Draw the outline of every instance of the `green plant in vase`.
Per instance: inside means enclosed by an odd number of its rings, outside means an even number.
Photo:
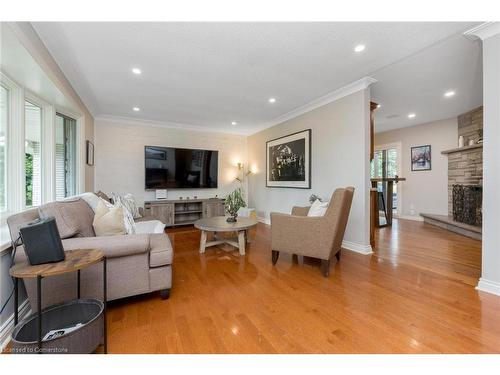
[[[238,210],[242,207],[246,207],[246,204],[243,198],[243,192],[241,188],[237,188],[232,192],[225,198],[225,205],[226,211],[230,216],[225,220],[228,222],[237,222],[237,214]]]

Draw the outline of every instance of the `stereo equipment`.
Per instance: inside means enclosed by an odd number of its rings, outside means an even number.
[[[167,199],[167,189],[157,189],[155,190],[156,194],[155,195],[157,200],[163,199]]]
[[[36,265],[40,264],[58,262],[65,259],[65,255],[60,235],[54,217],[49,217],[35,220],[20,228],[20,234],[28,260],[31,265]]]

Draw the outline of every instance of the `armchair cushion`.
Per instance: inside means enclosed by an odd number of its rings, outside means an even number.
[[[83,249],[96,248],[104,251],[106,257],[111,258],[127,256],[135,254],[146,253],[149,249],[149,235],[145,234],[138,234],[134,235],[121,235],[97,237],[73,238],[62,240],[64,250]]]
[[[295,216],[307,216],[310,208],[309,206],[304,207],[294,206],[292,209],[292,210],[291,214]]]
[[[326,230],[325,224],[326,222],[323,217],[312,217],[292,215],[277,213],[271,213],[271,247],[273,250],[289,252],[322,259],[329,259],[329,252],[321,251],[323,249],[329,249],[331,246],[331,237]]]

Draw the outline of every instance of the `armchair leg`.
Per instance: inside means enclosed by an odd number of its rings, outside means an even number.
[[[272,250],[272,264],[274,265],[276,264],[279,257],[279,252],[280,251]]]
[[[330,264],[330,260],[323,260],[322,258],[321,263],[321,271],[324,277],[328,277],[329,275]]]
[[[340,261],[341,254],[341,250],[339,250],[335,255],[335,256],[338,262],[339,261]]]
[[[164,299],[169,299],[170,293],[170,289],[162,289],[164,290],[160,290],[160,295],[161,299],[166,300]]]

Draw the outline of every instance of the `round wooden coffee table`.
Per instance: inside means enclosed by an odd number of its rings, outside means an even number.
[[[206,218],[198,220],[194,224],[195,227],[201,230],[200,253],[204,253],[206,248],[210,246],[214,246],[219,244],[226,243],[235,247],[239,250],[239,255],[245,255],[245,246],[248,239],[247,230],[257,225],[257,220],[252,218],[244,217],[238,217],[236,222],[232,223],[227,222],[225,216],[215,216],[217,217]],[[217,232],[237,232],[237,243],[235,239],[225,238],[217,239]],[[213,232],[215,237],[214,241],[207,242],[207,232]]]

